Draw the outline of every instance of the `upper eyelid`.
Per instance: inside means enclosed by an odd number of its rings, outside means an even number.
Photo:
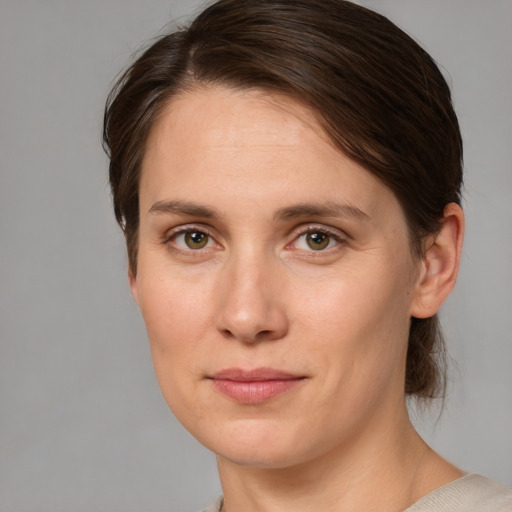
[[[203,256],[213,250],[217,250],[222,246],[208,228],[203,225],[191,224],[184,225],[181,225],[168,229],[161,237],[160,243],[168,248],[168,250],[176,254],[198,257]],[[181,236],[188,232],[192,232],[194,231],[203,233],[209,237],[217,247],[205,247],[196,249],[180,247],[174,240],[176,237]]]
[[[293,239],[305,234],[318,231],[332,236],[341,239],[345,239],[349,236],[343,231],[337,228],[332,227],[314,223],[312,224],[303,224],[297,227],[292,230],[291,235]]]
[[[216,239],[215,235],[213,234],[212,229],[208,226],[201,224],[189,223],[191,224],[185,224],[173,227],[165,231],[162,238],[166,240],[169,240],[175,236],[186,232],[195,230],[199,232],[202,232],[215,239]]]
[[[290,239],[286,246],[293,242],[296,238],[315,231],[322,232],[340,241],[348,239],[349,237],[345,232],[340,229],[333,227],[324,225],[320,223],[302,223],[302,224],[293,228],[288,236]],[[215,240],[216,243],[219,243],[216,231],[211,227],[202,223],[186,223],[166,230],[162,237],[163,243],[168,243],[173,237],[186,232],[196,230],[204,233]]]
[[[292,230],[289,242],[285,245],[285,250],[299,253],[307,256],[308,259],[313,258],[317,259],[336,253],[341,247],[346,246],[349,242],[350,237],[343,230],[317,223],[305,223]],[[325,234],[335,241],[335,246],[316,251],[293,247],[302,236],[316,232],[320,232]]]

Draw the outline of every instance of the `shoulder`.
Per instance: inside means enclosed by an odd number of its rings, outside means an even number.
[[[223,498],[224,497],[220,496],[212,504],[202,511],[203,512],[220,512],[222,508]]]
[[[482,476],[475,474],[468,474],[433,491],[408,508],[403,512],[512,512],[512,490]]]

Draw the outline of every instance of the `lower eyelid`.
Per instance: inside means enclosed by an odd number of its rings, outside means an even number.
[[[195,253],[203,252],[210,249],[221,246],[214,236],[208,230],[194,226],[185,226],[166,233],[162,236],[161,243],[167,246],[172,243],[175,250],[184,252]],[[342,245],[346,242],[346,238],[337,233],[332,232],[324,228],[317,228],[313,227],[302,231],[296,234],[291,242],[288,243],[286,247],[289,248],[296,243],[298,239],[312,233],[321,233],[326,235],[334,241],[335,245],[323,249],[315,250],[311,248],[307,249],[297,249],[308,252],[315,253],[319,256],[323,253],[329,252],[338,246]],[[206,247],[195,249],[179,245],[175,243],[175,239],[180,236],[184,236],[185,234],[194,231],[204,233],[209,239]]]
[[[336,242],[333,246],[328,244],[325,248],[316,250],[310,247],[308,248],[301,248],[297,250],[304,250],[310,252],[314,252],[318,254],[329,251],[329,250],[333,249],[344,242],[342,240],[335,236],[327,233],[325,234],[330,237],[332,241]],[[307,235],[307,233],[303,235],[299,235],[292,243],[296,243],[300,238]],[[308,242],[303,242],[306,243]]]
[[[169,251],[189,257],[200,257],[211,251],[215,251],[224,248],[209,231],[202,227],[190,226],[185,227],[180,227],[167,233],[162,239],[162,245],[166,247]],[[183,243],[176,243],[176,238],[183,236],[191,232],[198,232],[202,233],[208,237],[208,241],[205,247],[195,248],[187,247],[183,239]]]
[[[195,230],[187,230],[176,233],[170,239],[170,241],[174,242],[180,249],[185,250],[190,250],[194,252],[209,248],[210,248],[214,241],[213,237],[207,233],[203,231]],[[205,246],[198,248],[186,247],[185,238],[186,234],[191,232],[202,233],[207,237],[207,241]],[[183,247],[178,246],[175,241],[182,236],[183,239]]]

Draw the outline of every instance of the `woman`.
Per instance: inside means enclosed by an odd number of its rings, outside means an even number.
[[[131,66],[112,93],[106,109],[104,139],[110,158],[110,175],[116,216],[127,238],[130,285],[147,327],[157,377],[164,396],[176,416],[195,437],[216,454],[224,496],[207,510],[214,512],[308,510],[343,511],[510,510],[512,492],[480,476],[466,474],[430,449],[415,431],[406,412],[406,395],[426,400],[443,394],[442,340],[435,315],[456,281],[465,221],[460,205],[462,141],[447,85],[432,59],[408,36],[382,16],[346,1],[221,0],[204,11],[188,28],[161,38]]]

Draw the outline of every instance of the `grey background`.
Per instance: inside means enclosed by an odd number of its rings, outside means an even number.
[[[181,511],[199,509],[219,493],[214,457],[196,443],[177,423],[162,400],[153,373],[143,325],[129,294],[123,240],[112,218],[106,175],[107,162],[100,147],[102,109],[109,87],[134,50],[164,29],[169,19],[183,20],[198,9],[199,2],[163,0],[0,0],[0,341],[0,511],[39,511]],[[442,312],[451,353],[458,365],[451,370],[450,393],[443,413],[415,414],[417,426],[434,447],[466,470],[482,473],[506,485],[512,485],[512,278],[511,274],[512,248],[512,148],[512,2],[503,0],[378,0],[361,2],[382,11],[422,43],[447,72],[465,138],[467,238],[459,284]]]

